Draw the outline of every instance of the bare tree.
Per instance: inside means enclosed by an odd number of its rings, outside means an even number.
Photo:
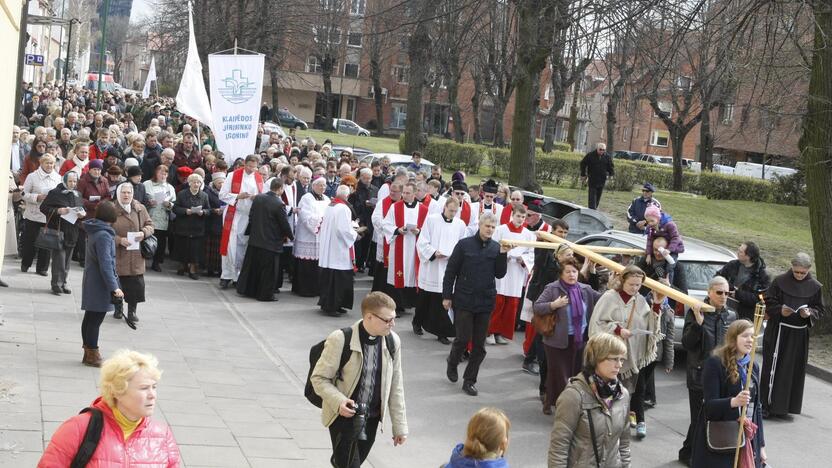
[[[493,138],[494,146],[500,147],[505,145],[503,123],[506,108],[514,92],[517,72],[517,42],[518,38],[516,9],[499,0],[488,0],[485,16],[485,27],[482,31],[484,60],[480,59],[482,71],[482,78],[484,90],[491,100],[492,106]]]
[[[365,43],[370,66],[370,77],[372,84],[377,126],[377,134],[382,137],[385,132],[384,105],[384,97],[382,81],[382,70],[389,61],[397,43],[398,36],[396,30],[401,23],[401,16],[395,7],[394,0],[378,0],[370,2],[367,6],[367,14],[365,20],[366,39]]]

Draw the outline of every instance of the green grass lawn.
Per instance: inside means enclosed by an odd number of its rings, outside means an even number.
[[[373,137],[347,135],[319,130],[308,129],[310,130],[297,130],[298,139],[302,139],[307,137],[311,137],[317,142],[321,144],[327,139],[332,140],[335,145],[339,145],[363,148],[367,149],[373,152],[390,153],[399,153],[398,142],[398,137]]]
[[[662,206],[673,218],[683,235],[707,241],[732,249],[748,239],[757,243],[772,275],[781,273],[789,268],[790,260],[797,251],[804,251],[813,255],[807,207],[801,207],[745,201],[725,200],[713,200],[686,193],[659,191],[656,195]],[[641,191],[625,192],[604,191],[600,205],[600,211],[604,212],[614,224],[616,229],[627,230],[626,211],[633,198],[639,195]],[[544,185],[545,195],[587,206],[587,191],[559,186]],[[482,176],[469,176],[477,184]]]

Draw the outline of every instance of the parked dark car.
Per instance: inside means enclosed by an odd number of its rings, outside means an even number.
[[[620,150],[614,152],[613,157],[615,159],[635,161],[641,160],[643,153],[631,151],[626,151]]]
[[[308,130],[308,124],[304,121],[300,119],[293,114],[287,110],[283,109],[279,109],[276,111],[277,115],[276,117],[280,125],[285,128],[293,128],[301,130]]]

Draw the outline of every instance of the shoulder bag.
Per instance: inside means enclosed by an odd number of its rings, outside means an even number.
[[[587,415],[590,432],[592,446],[596,462],[596,467],[600,468],[601,464],[597,445],[597,441],[596,434],[592,417],[590,409],[586,409],[586,415]]]
[[[706,421],[706,440],[707,448],[712,452],[720,454],[734,454],[737,448],[737,435],[740,429],[740,424],[738,420],[730,420],[726,421]],[[743,432],[739,447],[740,448],[744,447],[746,442],[744,430]]]
[[[53,218],[50,216],[46,224],[39,232],[35,241],[35,247],[40,249],[55,250],[59,250],[63,248],[64,242],[64,233],[60,231],[60,224],[58,224],[58,229],[48,228],[49,222]]]
[[[553,335],[556,323],[557,323],[557,313],[553,310],[552,313],[546,314],[540,314],[534,313],[532,317],[532,323],[537,333],[545,337],[549,337]]]

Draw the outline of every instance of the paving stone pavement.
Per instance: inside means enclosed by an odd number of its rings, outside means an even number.
[[[180,448],[185,467],[326,467],[330,456],[329,435],[320,423],[320,413],[302,397],[302,383],[295,374],[285,372],[281,360],[257,341],[227,305],[234,293],[218,291],[214,278],[196,282],[167,273],[160,275],[152,272],[146,276],[148,302],[138,305],[139,323],[137,332],[109,316],[101,328],[100,347],[105,358],[117,349],[126,347],[152,353],[158,358],[163,372],[155,417],[170,424]],[[77,413],[98,395],[98,370],[81,365],[80,321],[80,268],[74,265],[69,277],[73,294],[56,297],[49,292],[49,278],[20,273],[18,261],[6,259],[2,276],[12,287],[0,291],[0,467],[34,467],[60,422]]]

